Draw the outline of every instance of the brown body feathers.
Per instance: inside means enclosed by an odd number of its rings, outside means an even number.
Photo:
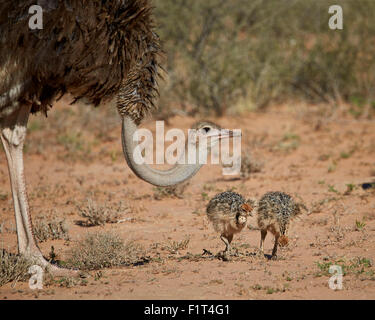
[[[149,0],[5,0],[1,0],[0,8],[0,116],[9,114],[24,103],[31,103],[33,112],[46,111],[56,98],[68,92],[77,100],[82,98],[97,106],[102,101],[118,97],[118,107],[120,114],[129,115],[138,123],[153,106],[153,99],[157,95],[158,57],[161,51],[158,37],[154,30]],[[31,16],[28,12],[29,8],[36,4],[43,8],[43,29],[31,30],[28,25]]]

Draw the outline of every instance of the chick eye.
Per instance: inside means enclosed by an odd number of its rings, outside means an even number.
[[[208,127],[204,127],[203,129],[207,134],[210,130],[210,128]]]

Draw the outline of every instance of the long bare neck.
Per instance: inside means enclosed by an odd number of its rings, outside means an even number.
[[[182,182],[190,178],[196,174],[202,166],[197,160],[194,164],[188,164],[187,160],[184,161],[185,164],[179,164],[178,162],[171,168],[167,170],[159,170],[152,168],[147,163],[139,164],[134,160],[134,151],[137,145],[133,138],[134,134],[138,128],[131,118],[124,116],[122,120],[122,145],[125,158],[131,170],[141,179],[151,184],[158,186],[171,186]],[[186,151],[181,157],[186,157]],[[196,154],[198,158],[199,153],[197,150]]]

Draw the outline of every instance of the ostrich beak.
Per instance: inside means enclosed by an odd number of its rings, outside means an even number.
[[[220,140],[221,139],[233,138],[237,137],[241,137],[242,135],[241,131],[239,130],[233,130],[223,129],[217,132],[219,133],[215,136]]]

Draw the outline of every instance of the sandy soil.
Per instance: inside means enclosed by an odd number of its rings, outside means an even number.
[[[249,148],[254,158],[264,164],[261,172],[252,174],[248,181],[221,175],[221,166],[207,165],[193,178],[182,199],[167,198],[155,200],[153,187],[137,179],[121,157],[120,126],[115,120],[103,139],[98,139],[86,156],[74,158],[74,150],[68,152],[60,145],[62,140],[54,135],[61,125],[57,109],[66,110],[65,102],[61,102],[51,111],[49,119],[32,118],[25,160],[31,210],[33,217],[53,215],[67,220],[71,241],[52,240],[39,244],[46,257],[52,245],[60,258],[79,239],[88,232],[103,230],[116,232],[125,240],[134,240],[143,246],[152,260],[142,265],[101,270],[101,277],[96,277],[97,271],[92,271],[84,283],[68,288],[57,283],[46,285],[43,290],[31,291],[26,283],[10,283],[0,288],[0,299],[375,299],[375,248],[375,190],[362,190],[360,183],[375,180],[375,122],[335,116],[330,118],[318,108],[296,108],[297,112],[286,107],[264,113],[252,113],[212,120],[227,128],[241,128],[243,132],[243,149]],[[223,244],[207,220],[205,209],[209,199],[217,193],[232,188],[247,197],[259,197],[267,191],[278,190],[301,196],[310,210],[291,224],[289,246],[281,249],[276,262],[256,254],[261,235],[252,219],[248,228],[234,238],[233,244],[240,254],[227,262],[202,254],[205,249],[215,254],[223,249]],[[101,204],[115,204],[122,201],[132,209],[124,215],[131,221],[90,228],[77,225],[75,221],[80,220],[76,206],[85,204],[89,196]],[[17,251],[14,217],[5,156],[0,152],[0,220],[5,226],[0,234],[0,244],[12,253]],[[329,275],[324,268],[331,263],[346,266],[342,290],[331,290],[328,285]],[[164,248],[169,242],[189,239],[188,247],[173,253]],[[169,121],[175,127],[188,128],[195,120],[191,118],[176,117]],[[72,126],[84,135],[92,129],[86,122],[78,125],[74,122]],[[269,234],[265,244],[266,254],[272,251],[273,237]],[[47,128],[39,128],[34,119],[49,123]],[[346,192],[348,183],[355,186],[351,192]],[[149,122],[145,126],[152,129],[153,123]]]

